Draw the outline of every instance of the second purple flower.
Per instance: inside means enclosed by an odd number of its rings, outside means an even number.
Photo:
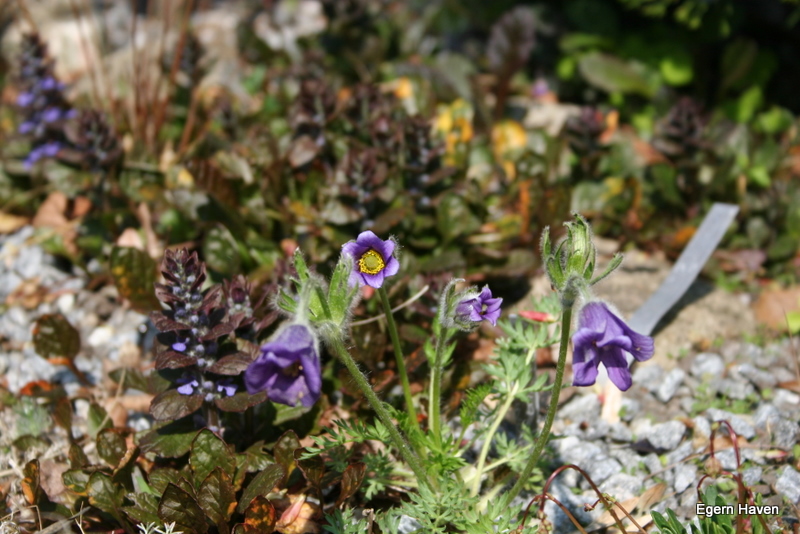
[[[502,298],[494,298],[491,291],[488,286],[484,286],[481,292],[476,296],[462,300],[456,307],[456,313],[467,318],[471,321],[478,322],[485,320],[496,326],[497,321],[501,314],[501,310]]]
[[[307,326],[300,324],[293,324],[280,331],[276,336],[261,347],[261,354],[245,371],[245,384],[249,393],[254,394],[261,391],[266,391],[269,399],[275,402],[292,406],[299,404],[310,408],[319,398],[321,393],[321,368],[316,337]]]

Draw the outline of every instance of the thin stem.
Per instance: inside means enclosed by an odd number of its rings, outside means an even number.
[[[401,381],[409,417],[413,426],[419,429],[419,423],[415,409],[413,404],[409,381],[404,360],[397,327],[392,314],[391,307],[385,287],[381,286],[377,291],[380,297],[386,317],[389,332],[392,342],[398,371]]]
[[[556,414],[560,393],[562,386],[571,327],[572,307],[567,307],[562,311],[561,328],[561,338],[559,352],[559,357],[557,365],[555,379],[551,393],[551,397],[546,420],[529,459],[519,478],[513,487],[504,497],[504,508],[509,506],[511,502],[521,491],[538,461],[545,446],[549,439],[550,430]]]
[[[420,298],[427,292],[430,286],[426,284],[420,291],[410,298],[396,307],[392,308],[392,314],[402,309],[407,307]],[[350,322],[350,326],[359,326],[369,324],[385,317],[384,313],[362,320]]]
[[[450,330],[441,325],[439,335],[437,338],[434,363],[432,369],[429,399],[430,427],[435,442],[440,448],[442,439],[440,418],[441,406],[441,385],[443,369],[443,355],[446,345],[446,340],[449,338]]]
[[[391,439],[405,461],[413,471],[418,481],[431,486],[421,461],[401,434],[392,420],[388,411],[378,397],[339,337],[333,335],[330,341],[336,355],[347,368],[359,388],[375,411],[382,424],[386,427]]]
[[[484,441],[479,457],[471,488],[471,495],[474,496],[478,494],[482,475],[493,437],[509,410],[512,404],[519,386],[518,381],[512,384],[504,403],[498,411],[493,422],[486,435]]]

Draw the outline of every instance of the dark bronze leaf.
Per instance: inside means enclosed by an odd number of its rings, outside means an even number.
[[[44,358],[65,358],[71,361],[79,353],[81,345],[79,333],[62,314],[49,314],[41,316],[36,322],[33,331],[33,340],[35,352]]]
[[[184,395],[173,389],[164,392],[156,396],[151,403],[150,408],[151,415],[158,421],[177,420],[198,410],[201,406],[203,402],[203,395]]]
[[[357,462],[349,465],[345,470],[342,476],[341,492],[337,501],[337,506],[341,505],[341,504],[357,492],[363,481],[366,471],[366,465],[362,462]]]
[[[237,353],[222,357],[209,368],[210,372],[223,375],[230,375],[235,376],[247,369],[247,368],[253,360],[251,356],[243,352],[235,352]]]
[[[281,464],[273,464],[260,472],[250,483],[244,491],[237,507],[238,513],[243,513],[252,501],[259,495],[265,496],[271,492],[276,485],[282,481],[286,473]]]
[[[208,531],[208,524],[206,520],[205,514],[195,499],[185,491],[173,483],[169,483],[159,503],[158,510],[158,516],[165,523],[170,523],[175,522],[175,531],[182,531],[186,534],[192,533],[197,534],[203,534]]]
[[[128,300],[134,309],[143,313],[159,308],[159,303],[153,291],[156,280],[157,267],[156,263],[146,252],[130,247],[116,247],[112,249],[110,261],[110,270],[120,296]]]

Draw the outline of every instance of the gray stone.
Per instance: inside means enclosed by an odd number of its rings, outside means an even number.
[[[756,395],[755,387],[749,382],[730,379],[722,379],[718,391],[722,395],[735,400],[744,400],[751,396]]]
[[[676,449],[666,454],[666,461],[667,465],[673,465],[682,462],[694,453],[694,449],[690,440],[686,440]]]
[[[700,353],[695,356],[692,362],[690,369],[691,374],[699,378],[703,378],[705,376],[717,377],[722,375],[725,368],[725,365],[722,357],[714,353]]]
[[[739,467],[739,465],[736,460],[736,456],[735,451],[731,448],[715,451],[715,457],[719,462],[722,468],[729,471],[733,471]]]
[[[631,431],[627,425],[620,423],[616,423],[611,425],[607,434],[608,438],[614,441],[621,442],[631,442],[633,437]]]
[[[777,379],[770,373],[762,370],[749,363],[745,363],[734,367],[735,372],[750,381],[750,382],[761,390],[774,387],[777,383]]]
[[[598,456],[602,453],[602,449],[597,445],[582,440],[574,436],[569,436],[563,439],[554,441],[555,446],[562,460],[566,464],[575,464],[583,467],[583,463],[585,459]]]
[[[782,412],[799,409],[800,405],[800,395],[797,394],[789,390],[781,388],[776,388],[774,396],[772,400],[773,404]]]
[[[787,465],[781,473],[775,485],[775,489],[787,498],[791,502],[795,504],[800,503],[800,474],[790,466]]]
[[[658,449],[667,451],[675,449],[680,443],[683,438],[686,426],[680,421],[670,421],[668,422],[659,424],[646,429],[642,433],[637,436],[641,439],[647,439],[652,446]]]
[[[631,474],[646,469],[646,466],[643,467],[643,457],[634,451],[628,448],[613,448],[609,450],[609,455],[619,461],[623,468],[623,470]]]
[[[416,532],[422,528],[422,524],[415,519],[411,517],[406,515],[402,515],[400,519],[397,532],[400,534],[410,534]]]
[[[679,368],[675,368],[668,372],[662,379],[654,395],[662,402],[666,403],[673,397],[682,383],[685,377],[685,372]]]
[[[558,415],[560,419],[575,422],[582,422],[586,421],[593,422],[599,419],[601,404],[598,395],[591,393],[578,396],[559,409]]]
[[[773,427],[781,419],[780,412],[773,404],[763,403],[757,409],[753,417],[756,428],[761,431],[766,431]]]
[[[622,467],[616,459],[604,455],[600,455],[592,458],[586,462],[584,469],[595,484],[599,484],[612,476],[622,472]]]
[[[624,501],[639,495],[642,491],[643,485],[641,477],[634,476],[622,473],[619,473],[612,476],[602,483],[599,488],[602,492],[607,493],[619,501]]]
[[[681,463],[674,468],[674,475],[673,486],[676,493],[680,493],[690,487],[695,480],[697,475],[697,468],[694,464],[688,463]]]
[[[781,419],[772,429],[772,440],[775,445],[783,449],[791,449],[797,442],[799,428],[797,422],[786,419]]]
[[[748,486],[752,486],[760,482],[763,471],[761,467],[756,466],[752,466],[742,471],[742,479],[744,483]]]
[[[634,384],[637,384],[642,386],[651,392],[655,392],[662,382],[665,372],[661,366],[657,364],[650,364],[652,365],[638,366],[634,371],[632,379]]]
[[[642,460],[651,475],[653,475],[662,471],[663,471],[664,467],[659,457],[654,453],[649,453],[642,458]]]
[[[710,438],[711,432],[711,427],[709,422],[707,418],[703,416],[699,415],[693,418],[694,427],[693,428],[693,432],[695,436],[701,436],[705,438]]]
[[[738,435],[742,436],[746,439],[752,439],[756,434],[754,426],[743,417],[720,409],[711,408],[705,411],[709,418],[713,421],[727,421]]]
[[[623,397],[622,400],[620,410],[620,416],[622,420],[628,422],[632,421],[634,417],[638,415],[641,410],[641,404],[636,400],[630,397]]]
[[[608,434],[610,425],[605,421],[599,418],[590,423],[585,422],[579,423],[573,423],[567,426],[563,431],[563,435],[568,436],[573,436],[578,437],[584,440],[592,441],[600,439],[604,437]],[[581,428],[583,424],[585,428]]]

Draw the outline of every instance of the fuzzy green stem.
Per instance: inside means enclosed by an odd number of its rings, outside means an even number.
[[[485,437],[483,445],[479,456],[475,474],[472,484],[471,495],[476,496],[480,489],[481,480],[485,464],[491,445],[493,437],[511,407],[518,389],[519,383],[515,381],[511,386],[505,401],[497,413],[494,420]]]
[[[382,285],[377,291],[380,297],[386,318],[389,332],[392,341],[397,367],[398,373],[400,377],[409,416],[412,425],[420,429],[419,423],[412,399],[411,391],[399,337],[399,333],[395,322],[393,316],[391,307],[386,290]]]
[[[442,440],[440,418],[441,408],[441,385],[443,369],[443,355],[450,330],[440,325],[440,330],[436,345],[434,362],[432,368],[429,399],[430,427],[435,442],[440,448]]]
[[[399,451],[404,460],[412,470],[420,483],[431,485],[421,461],[401,434],[392,420],[388,411],[378,397],[339,337],[333,336],[329,341],[337,356],[346,367],[360,389],[376,413],[382,424],[386,427],[392,441]]]
[[[554,383],[551,392],[551,397],[546,419],[543,427],[528,461],[514,486],[504,497],[503,508],[508,507],[512,501],[520,492],[526,483],[538,461],[549,438],[550,430],[556,414],[566,362],[571,327],[572,307],[567,307],[562,311],[561,328],[561,336],[558,361]]]

